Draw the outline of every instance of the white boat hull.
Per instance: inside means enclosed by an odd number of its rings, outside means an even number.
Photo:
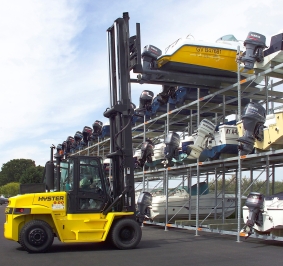
[[[196,219],[196,196],[192,196],[190,200],[189,194],[182,196],[170,196],[168,199],[168,219],[176,220],[179,219],[188,219],[191,215],[191,219]],[[212,217],[216,214],[217,218],[222,217],[222,195],[219,195],[216,202],[214,194],[207,194],[205,195],[199,196],[199,219],[203,219],[207,217]],[[154,196],[152,200],[152,205],[150,211],[151,218],[155,221],[161,221],[166,219],[166,198],[163,194],[162,196]],[[227,218],[235,212],[236,204],[236,199],[235,195],[231,194],[225,194],[224,205],[224,217]]]
[[[283,199],[275,196],[268,200],[264,199],[264,207],[262,211],[262,221],[263,221],[261,226],[256,224],[255,223],[253,227],[256,231],[264,233],[271,233],[274,235],[279,236],[283,236]],[[247,223],[248,218],[249,214],[249,210],[247,206],[243,206],[243,218],[245,223]]]

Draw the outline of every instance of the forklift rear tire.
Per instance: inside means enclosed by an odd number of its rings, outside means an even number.
[[[23,248],[27,251],[31,253],[35,253],[44,252],[52,245],[54,238],[53,230],[47,222],[40,220],[33,220],[24,225],[20,232],[19,238],[19,242]]]
[[[127,219],[123,219],[117,220],[117,221],[113,226],[112,230],[111,231],[111,239],[113,244],[119,249],[132,249],[136,247],[139,243],[141,239],[142,235],[141,227],[140,226],[136,221],[132,219],[126,218]]]

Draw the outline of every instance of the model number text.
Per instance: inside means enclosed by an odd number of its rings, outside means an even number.
[[[221,49],[216,48],[200,47],[196,47],[196,51],[199,52],[204,52],[208,53],[219,54],[217,55],[221,54]]]

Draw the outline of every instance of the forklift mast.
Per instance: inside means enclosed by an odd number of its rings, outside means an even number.
[[[135,66],[131,60],[132,54],[137,53],[136,40],[136,36],[129,38],[129,17],[128,13],[123,13],[123,18],[119,18],[115,20],[113,25],[107,30],[108,44],[108,52],[110,99],[110,103],[111,107],[104,112],[104,116],[109,118],[110,126],[110,153],[106,156],[111,159],[112,164],[111,173],[113,181],[113,193],[114,201],[121,199],[113,207],[115,211],[135,211],[134,168],[132,138],[132,129],[131,120],[134,113],[134,105],[131,101],[131,93],[130,72]]]

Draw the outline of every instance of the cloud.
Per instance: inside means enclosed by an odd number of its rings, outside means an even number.
[[[203,1],[174,0],[154,1],[149,4],[139,0],[133,5],[132,1],[114,1],[106,0],[102,2],[86,0],[59,1],[55,0],[13,0],[2,3],[0,11],[0,74],[1,97],[0,112],[1,164],[11,159],[27,156],[42,165],[44,160],[49,160],[49,145],[60,143],[86,125],[90,126],[97,119],[106,123],[107,119],[103,117],[103,112],[109,105],[106,30],[124,12],[130,12],[130,29],[131,35],[135,34],[135,22],[141,22],[142,45],[152,44],[162,49],[181,37],[191,34],[197,39],[214,41],[222,35],[231,33],[240,39],[245,38],[249,31],[256,31],[268,37],[280,30],[282,12],[279,4],[273,0],[269,1],[256,0],[244,1]],[[160,90],[160,86],[133,84],[132,88],[133,102],[138,105],[140,92],[145,89],[153,90],[157,94]]]

